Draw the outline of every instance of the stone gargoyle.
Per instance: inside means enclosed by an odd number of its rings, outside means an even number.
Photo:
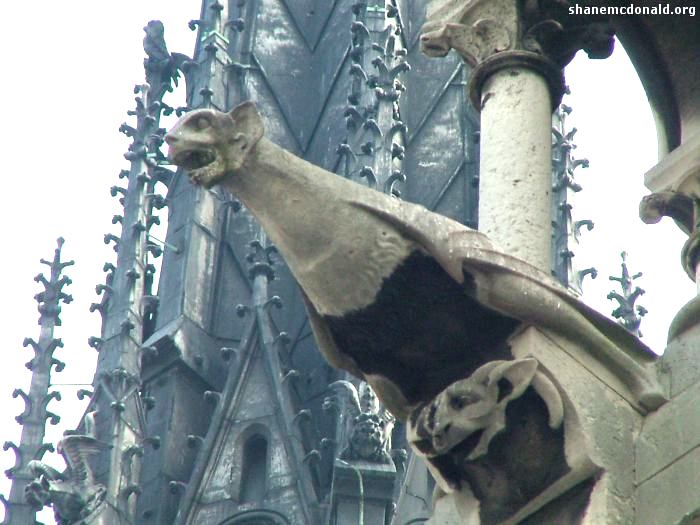
[[[60,472],[40,461],[29,461],[28,469],[36,478],[25,487],[25,498],[37,511],[48,505],[52,505],[58,524],[63,525],[78,524],[97,511],[105,498],[106,488],[95,481],[88,457],[99,452],[109,449],[112,446],[102,442],[89,435],[66,435],[59,441],[58,450],[64,458],[68,469],[64,472]]]
[[[549,416],[549,427],[556,430],[562,425],[564,407],[562,399],[554,384],[541,372],[537,370],[538,364],[535,359],[527,358],[513,361],[492,361],[480,367],[469,377],[453,383],[426,405],[414,411],[408,419],[408,438],[414,448],[429,459],[441,456],[453,450],[475,433],[478,437],[465,454],[465,460],[474,460],[485,455],[493,438],[506,428],[506,409],[510,402],[521,397],[530,385],[545,402]]]
[[[407,424],[407,436],[414,450],[426,459],[429,467],[437,481],[436,501],[447,494],[476,499],[481,525],[514,524],[541,509],[574,487],[574,492],[588,493],[590,485],[584,482],[592,477],[598,469],[577,446],[572,446],[577,431],[576,416],[557,386],[533,357],[506,361],[496,360],[483,365],[467,378],[453,383],[430,402],[415,409],[409,417]],[[548,521],[534,521],[538,523],[574,523],[557,514]],[[555,502],[547,508],[550,513],[558,506]],[[565,433],[570,445],[565,445]]]
[[[247,102],[226,113],[208,109],[195,110],[181,118],[166,136],[171,162],[185,169],[193,182],[208,188],[219,184],[239,198],[261,223],[300,285],[320,350],[331,364],[349,371],[370,383],[384,404],[402,421],[414,407],[429,401],[450,384],[468,376],[486,362],[509,358],[508,339],[525,324],[549,329],[585,347],[590,354],[615,372],[639,405],[652,410],[665,400],[647,366],[652,361],[651,352],[623,329],[579,301],[544,272],[499,250],[485,235],[416,204],[404,202],[338,176],[300,159],[264,137],[263,122],[253,103]]]

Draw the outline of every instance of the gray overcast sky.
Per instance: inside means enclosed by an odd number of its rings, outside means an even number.
[[[117,172],[128,165],[122,156],[130,141],[116,131],[134,105],[133,85],[143,81],[143,27],[151,18],[164,20],[169,50],[191,54],[196,36],[187,27],[188,21],[199,17],[199,0],[124,0],[99,4],[86,0],[35,0],[30,9],[26,3],[4,1],[0,5],[0,19],[6,22],[0,34],[0,46],[5,53],[0,93],[4,106],[2,132],[4,202],[0,209],[3,243],[0,271],[6,282],[1,309],[0,347],[4,353],[0,379],[0,441],[19,440],[20,428],[12,418],[23,410],[21,401],[10,398],[13,388],[28,388],[30,377],[24,366],[32,352],[21,347],[24,337],[38,338],[37,313],[33,295],[41,290],[32,278],[42,270],[39,258],[52,258],[56,237],[65,236],[64,257],[76,259],[76,265],[66,270],[75,283],[67,290],[76,300],[63,308],[63,325],[56,333],[66,344],[55,355],[68,363],[65,371],[52,377],[56,383],[91,383],[96,353],[85,343],[90,335],[99,335],[99,315],[88,313],[89,304],[96,300],[94,285],[105,281],[101,269],[105,261],[114,261],[114,252],[101,241],[105,232],[120,233],[110,220],[120,207],[109,195],[109,187],[118,183]],[[577,154],[591,160],[591,168],[578,170],[578,181],[585,188],[575,203],[575,218],[595,220],[596,230],[584,235],[575,259],[582,269],[592,264],[601,271],[597,281],[587,281],[586,301],[608,314],[615,305],[604,298],[613,287],[607,276],[619,273],[619,251],[628,250],[631,270],[645,272],[639,284],[648,291],[640,302],[651,310],[642,325],[646,343],[659,353],[663,350],[667,327],[675,312],[694,294],[694,286],[681,270],[679,254],[684,238],[670,222],[645,227],[637,217],[637,204],[644,193],[642,174],[656,162],[655,133],[650,111],[636,76],[623,53],[605,61],[591,61],[579,56],[566,72],[573,93],[565,101],[575,109],[569,123],[579,128]],[[63,429],[75,427],[82,409],[75,399],[75,387],[58,387],[65,399],[49,407],[65,417],[59,426],[51,428],[46,440],[55,442]],[[0,470],[8,469],[14,461],[12,452],[0,453]],[[10,482],[0,479],[0,492],[8,495]],[[40,518],[52,524],[49,512]]]

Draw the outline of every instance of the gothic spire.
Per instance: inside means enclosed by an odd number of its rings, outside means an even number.
[[[1,497],[6,506],[6,516],[3,524],[14,525],[34,525],[37,509],[25,500],[25,487],[36,477],[32,471],[32,463],[41,460],[45,452],[54,450],[52,444],[44,443],[46,419],[55,425],[60,421],[59,416],[48,410],[47,405],[53,399],[60,400],[60,393],[50,390],[52,371],[60,372],[66,365],[53,356],[56,349],[63,346],[61,339],[54,337],[54,328],[61,325],[60,315],[62,303],[71,303],[72,297],[63,291],[64,287],[71,284],[71,280],[62,273],[65,267],[72,265],[75,261],[61,261],[61,252],[64,240],[59,237],[53,260],[49,261],[41,259],[41,263],[51,268],[48,279],[43,273],[34,278],[45,288],[34,297],[38,304],[40,332],[38,341],[27,337],[22,344],[26,347],[30,345],[34,352],[34,357],[25,364],[32,373],[31,385],[28,393],[20,388],[13,391],[13,398],[21,397],[25,404],[24,412],[16,417],[17,422],[23,426],[19,445],[9,441],[3,445],[4,450],[14,450],[16,457],[16,465],[6,471],[6,476],[12,480],[12,485],[9,500]]]
[[[398,101],[405,88],[398,76],[410,70],[400,35],[400,24],[393,21],[398,15],[398,10],[390,3],[383,0],[374,0],[366,3],[356,3],[353,7],[354,20],[351,26],[352,47],[350,53],[352,64],[348,72],[352,77],[351,91],[348,97],[348,106],[345,113],[348,136],[338,149],[341,161],[341,172],[345,177],[364,182],[371,187],[395,196],[401,195],[397,184],[404,182],[406,178],[401,168],[404,151],[406,127],[401,118]]]
[[[308,460],[310,455],[304,448],[304,434],[302,426],[310,424],[311,411],[307,409],[296,410],[289,377],[298,371],[286,370],[280,358],[279,346],[287,337],[284,332],[277,332],[270,310],[283,308],[283,300],[277,295],[270,296],[269,285],[275,277],[275,260],[276,248],[268,242],[265,233],[258,229],[249,245],[250,249],[246,257],[249,277],[252,282],[252,291],[249,304],[238,304],[235,308],[237,316],[249,320],[244,337],[236,348],[221,347],[222,359],[231,362],[226,382],[221,392],[208,391],[204,394],[216,407],[206,436],[188,436],[188,444],[201,447],[189,483],[171,482],[171,490],[183,491],[176,520],[177,525],[187,523],[195,511],[195,503],[207,482],[205,473],[217,455],[214,450],[221,440],[222,429],[226,428],[224,423],[233,419],[230,412],[241,402],[235,399],[243,393],[244,375],[250,374],[255,360],[261,359],[270,383],[270,393],[275,423],[267,422],[271,426],[276,426],[285,437],[284,444],[285,454],[296,479],[295,488],[302,504],[299,508],[305,523],[318,523],[319,517],[317,511],[313,509],[314,492],[311,480],[313,468]],[[266,390],[263,385],[256,385],[262,390]],[[233,480],[233,484],[244,482]],[[236,475],[244,475],[236,470]]]
[[[163,96],[177,84],[181,72],[187,73],[189,60],[186,56],[168,51],[165,43],[163,23],[151,20],[145,28],[144,49],[147,56],[144,62],[146,83],[135,86],[135,108],[127,113],[135,121],[122,124],[119,130],[133,141],[124,155],[130,166],[119,173],[125,185],[112,187],[111,194],[119,199],[124,211],[114,216],[112,223],[121,227],[121,234],[105,234],[104,243],[114,242],[117,255],[117,264],[105,263],[106,283],[96,286],[96,292],[102,295],[101,302],[92,305],[91,310],[102,314],[102,328],[100,337],[91,337],[88,343],[99,351],[98,365],[93,381],[94,393],[86,414],[91,414],[95,421],[94,438],[108,443],[111,447],[100,452],[96,462],[99,481],[106,487],[107,518],[125,523],[135,523],[135,501],[139,491],[140,459],[144,452],[144,444],[158,442],[145,436],[144,412],[147,407],[141,398],[141,361],[144,341],[151,331],[158,304],[152,289],[156,269],[151,260],[162,255],[161,245],[149,234],[151,227],[159,223],[157,211],[165,205],[165,199],[157,193],[157,183],[168,185],[174,174],[164,166],[165,158],[160,150],[165,129],[159,127],[161,115],[183,112],[183,108],[174,109],[163,102]]]

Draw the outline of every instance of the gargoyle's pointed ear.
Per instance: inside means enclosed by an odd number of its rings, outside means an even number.
[[[535,359],[529,358],[525,358],[504,362],[492,370],[489,375],[488,392],[497,391],[499,402],[505,399],[507,403],[511,399],[519,397],[531,383],[537,370],[538,363]],[[507,384],[503,384],[503,380],[507,380]]]
[[[260,115],[254,103],[250,101],[246,101],[233,109],[230,113],[230,115],[234,121],[236,128],[247,135],[251,144],[255,144],[264,134],[264,126]]]

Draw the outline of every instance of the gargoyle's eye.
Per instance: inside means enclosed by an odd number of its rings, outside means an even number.
[[[479,401],[479,397],[472,392],[468,391],[467,392],[451,397],[449,402],[451,407],[456,410],[462,410],[466,405],[471,405]]]
[[[204,117],[200,117],[195,121],[195,125],[198,130],[204,130],[210,127],[211,127],[211,123],[208,119]]]
[[[467,403],[467,399],[463,396],[458,396],[460,397],[452,397],[450,400],[450,406],[455,410],[460,410],[464,408],[464,407]]]

